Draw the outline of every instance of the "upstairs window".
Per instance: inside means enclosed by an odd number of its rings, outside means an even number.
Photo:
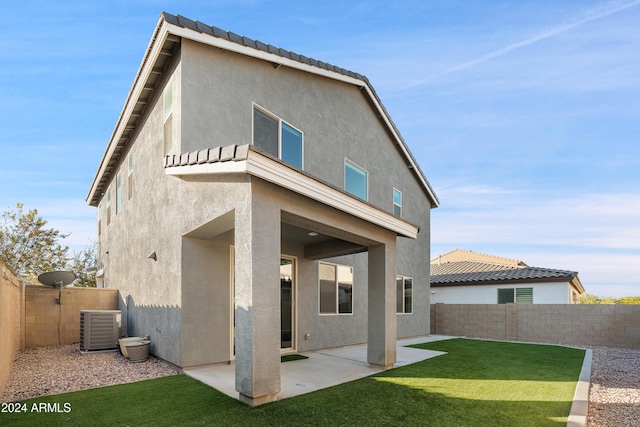
[[[117,173],[116,178],[116,214],[120,213],[122,209],[122,184],[121,173]]]
[[[111,187],[110,185],[107,189],[106,196],[106,221],[107,225],[109,225],[111,220]]]
[[[265,152],[277,157],[285,162],[303,170],[303,133],[286,122],[262,109],[254,106],[253,113],[253,144]]]
[[[133,154],[129,152],[128,159],[128,168],[127,181],[128,179],[127,186],[127,200],[131,200],[131,199],[133,195]]]
[[[367,172],[349,160],[345,160],[345,191],[366,201],[368,193],[367,188],[367,183],[368,179]]]
[[[172,116],[173,110],[172,81],[170,80],[167,85],[163,93],[163,119],[164,127],[163,131],[164,137],[164,149],[165,155],[169,153],[173,147],[173,131]]]
[[[393,188],[393,214],[398,217],[402,217],[402,193],[399,189]]]
[[[100,235],[102,231],[102,210],[103,202],[100,202],[98,205],[97,214],[98,230],[98,234]]]

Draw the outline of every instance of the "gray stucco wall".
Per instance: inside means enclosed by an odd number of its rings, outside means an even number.
[[[104,265],[106,286],[119,288],[130,335],[151,334],[153,353],[176,364],[187,366],[227,360],[230,324],[229,250],[235,236],[225,220],[215,220],[245,203],[255,185],[273,193],[274,200],[284,210],[312,214],[317,208],[289,192],[259,183],[247,176],[220,176],[183,179],[166,175],[163,166],[163,119],[161,89],[132,144],[124,154],[120,168],[123,180],[122,212],[115,214],[115,180],[112,184],[111,222],[107,226],[105,200],[101,201],[103,212],[99,238],[101,259]],[[252,103],[257,103],[304,132],[305,170],[342,189],[344,185],[344,159],[348,158],[369,171],[369,201],[388,212],[392,210],[392,190],[395,186],[403,192],[403,218],[421,227],[418,239],[397,238],[397,273],[414,278],[414,314],[398,316],[398,337],[429,334],[429,200],[412,174],[361,92],[353,86],[282,67],[275,69],[271,64],[184,40],[178,59],[164,81],[173,83],[173,154],[210,147],[251,143]],[[349,316],[319,316],[318,311],[318,261],[304,259],[302,246],[282,242],[281,253],[298,257],[298,349],[303,350],[366,342],[367,338],[367,253],[327,261],[355,266],[354,314]],[[127,156],[131,152],[134,162],[132,199],[128,201]],[[353,229],[376,235],[376,229],[355,224]],[[155,250],[158,262],[146,257]],[[303,340],[306,333],[311,335],[311,340]]]
[[[398,239],[398,274],[414,277],[414,314],[398,316],[398,336],[414,336],[428,332],[429,314],[430,203],[370,105],[358,88],[351,85],[312,75],[284,67],[274,68],[272,64],[188,41],[183,44],[183,64],[182,153],[219,145],[251,143],[252,103],[262,106],[304,133],[304,170],[339,188],[344,188],[344,159],[348,158],[368,171],[369,202],[387,211],[393,211],[393,187],[403,192],[403,218],[421,227],[420,235],[416,242],[403,238]],[[366,273],[366,254],[356,258],[346,258],[344,264],[360,264]],[[317,283],[317,272],[307,278],[312,283]],[[324,318],[320,321],[327,323],[340,320],[328,320]]]

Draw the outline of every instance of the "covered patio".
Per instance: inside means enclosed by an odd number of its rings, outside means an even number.
[[[309,358],[306,359],[282,363],[280,368],[281,384],[281,390],[278,394],[276,400],[292,397],[355,380],[383,371],[383,367],[367,363],[367,345],[363,344],[299,353]],[[184,369],[185,374],[202,382],[238,400],[239,396],[235,388],[235,368],[234,363],[228,364],[215,364]],[[424,336],[408,339],[397,340],[396,349],[397,360],[395,366],[400,367],[445,354],[441,352],[411,348],[406,346],[414,344],[443,340],[453,338],[448,336]]]
[[[168,161],[167,173],[191,183],[190,190],[203,199],[212,198],[210,182],[217,182],[216,193],[225,193],[224,204],[217,206],[218,214],[207,210],[199,221],[193,221],[182,235],[181,253],[182,323],[182,367],[195,367],[232,360],[235,376],[235,391],[244,403],[254,406],[273,401],[282,390],[280,374],[280,352],[329,348],[366,341],[364,360],[383,369],[392,368],[396,362],[396,249],[398,237],[417,239],[419,227],[269,157],[248,146],[232,147],[227,161],[197,163]],[[327,315],[318,308],[319,261],[362,253],[358,266],[351,264],[344,266],[356,272],[358,285],[356,307],[341,308]],[[289,283],[287,307],[283,308],[283,276]],[[283,262],[290,265],[291,272],[283,273]],[[199,153],[190,153],[186,157],[195,159]]]

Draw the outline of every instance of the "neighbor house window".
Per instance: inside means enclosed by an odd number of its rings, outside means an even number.
[[[533,302],[533,288],[516,288],[516,303],[519,304],[532,304]]]
[[[303,170],[303,133],[286,122],[262,109],[254,106],[253,125],[253,144],[265,152],[279,158],[285,162]]]
[[[131,200],[131,199],[133,195],[133,157],[132,153],[129,153],[128,158],[128,168],[127,181],[128,179],[127,186],[127,200]]]
[[[367,181],[368,179],[366,171],[350,161],[345,159],[345,191],[364,200],[367,200]]]
[[[163,93],[163,113],[164,133],[164,151],[167,155],[171,150],[173,146],[173,125],[172,121],[173,111],[173,106],[172,81],[170,80],[167,85]]]
[[[396,284],[397,288],[396,293],[396,299],[397,313],[401,314],[408,314],[412,313],[412,299],[413,279],[409,277],[397,276],[396,279]]]
[[[122,209],[122,182],[121,173],[116,174],[116,214],[120,213]]]
[[[393,214],[398,217],[402,217],[402,193],[399,189],[393,188]]]
[[[506,289],[498,289],[498,304],[514,303],[521,304],[533,304],[533,288],[508,288]]]
[[[332,264],[321,262],[319,265],[319,310],[320,314],[353,314],[353,267],[341,265]]]

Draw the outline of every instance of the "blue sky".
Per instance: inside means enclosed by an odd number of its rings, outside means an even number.
[[[24,0],[3,5],[4,17],[0,32],[0,115],[2,162],[0,166],[0,207],[3,211],[19,202],[36,209],[52,226],[71,234],[66,243],[77,249],[95,240],[95,209],[86,206],[85,197],[161,11],[179,14],[364,74],[372,83],[442,202],[432,213],[432,257],[460,248],[522,260],[529,265],[578,271],[588,293],[604,296],[640,295],[640,8],[640,1],[400,1],[391,3],[380,1],[217,1],[197,2],[163,1],[72,1],[53,2]]]

